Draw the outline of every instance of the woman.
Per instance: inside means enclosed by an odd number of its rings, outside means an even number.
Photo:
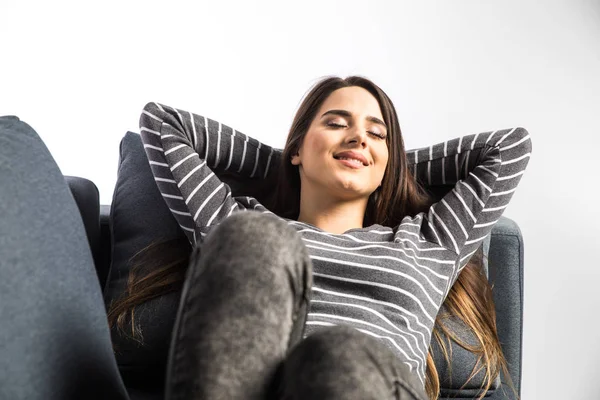
[[[142,140],[160,191],[193,246],[198,243],[188,269],[170,354],[168,390],[197,398],[261,398],[275,390],[289,398],[382,398],[394,394],[422,398],[428,361],[428,348],[438,311],[459,276],[506,207],[526,167],[532,149],[528,133],[522,128],[467,136],[406,154],[393,104],[384,92],[366,78],[325,78],[310,91],[297,112],[281,157],[275,150],[208,118],[154,103],[146,105],[140,120]],[[216,177],[215,170],[263,179],[264,185],[251,197],[232,197],[230,188]],[[432,205],[416,181],[455,186],[444,198]],[[265,186],[275,190],[270,197],[263,192]],[[237,213],[251,210],[259,213]]]

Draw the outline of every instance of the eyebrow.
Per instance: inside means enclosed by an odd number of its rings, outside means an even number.
[[[352,113],[346,110],[337,109],[333,109],[323,113],[321,117],[330,114],[338,115],[347,117],[351,117]],[[385,128],[387,129],[387,127],[385,123],[381,120],[380,119],[373,116],[367,116],[366,119],[370,121],[381,125]]]

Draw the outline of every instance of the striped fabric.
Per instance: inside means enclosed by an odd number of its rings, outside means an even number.
[[[424,382],[427,352],[436,315],[457,275],[490,232],[508,204],[529,161],[532,145],[528,133],[523,127],[465,136],[429,147],[406,152],[411,168],[419,181],[432,185],[453,185],[453,189],[425,213],[405,217],[397,227],[377,225],[347,231],[343,234],[332,234],[306,223],[284,219],[301,234],[313,262],[314,280],[312,299],[307,322],[306,336],[323,327],[345,324],[380,339]],[[274,149],[232,128],[206,117],[154,103],[145,106],[140,119],[141,138],[158,187],[174,216],[192,243],[200,242],[209,230],[234,212],[250,210],[271,213],[253,197],[232,197],[230,188],[217,178],[214,171],[232,171],[243,177],[265,177],[272,166]]]

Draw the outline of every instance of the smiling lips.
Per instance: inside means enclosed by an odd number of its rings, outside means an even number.
[[[350,151],[339,153],[336,155],[334,155],[334,158],[340,161],[344,164],[353,168],[360,168],[364,166],[368,166],[368,162],[364,156],[358,153]]]

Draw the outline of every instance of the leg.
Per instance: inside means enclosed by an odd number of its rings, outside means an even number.
[[[311,262],[305,247],[297,232],[285,222],[272,215],[250,211],[233,214],[210,232],[203,244],[195,249],[192,255],[174,329],[167,376],[167,399],[243,399],[247,400],[264,399],[269,391],[277,365],[283,360],[289,348],[302,339],[312,280]]]
[[[127,395],[121,380],[113,354],[102,295],[85,231],[78,209],[61,172],[43,142],[32,128],[15,117],[0,117],[0,384],[0,399],[66,400],[75,399],[126,399]]]
[[[414,400],[424,400],[428,399],[418,378],[381,343],[376,339],[350,327],[339,326],[337,327],[325,328],[309,336],[293,349],[278,371],[280,399],[291,400],[311,399],[328,400],[340,399],[351,400],[378,400],[391,399]]]

